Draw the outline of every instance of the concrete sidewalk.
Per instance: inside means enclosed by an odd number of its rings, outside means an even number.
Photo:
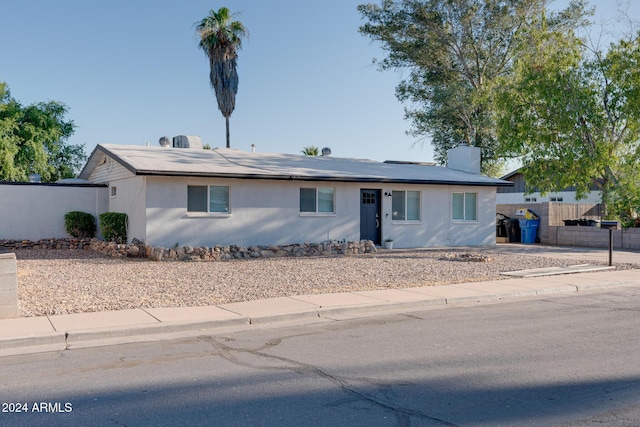
[[[247,329],[261,324],[292,321],[329,321],[432,307],[442,307],[464,303],[491,302],[552,294],[583,292],[590,290],[624,286],[640,286],[640,270],[628,270],[570,274],[532,278],[523,278],[410,288],[294,296],[202,307],[130,309],[117,311],[31,317],[0,320],[0,356],[35,352],[60,350],[88,346],[158,339],[164,334],[177,333],[193,333],[214,328],[219,330],[230,327]]]

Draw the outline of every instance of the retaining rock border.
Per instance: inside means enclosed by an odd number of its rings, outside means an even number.
[[[49,249],[92,250],[113,257],[126,257],[147,258],[154,261],[209,261],[277,257],[293,257],[343,255],[354,255],[377,252],[375,245],[371,240],[351,241],[326,241],[322,243],[311,243],[263,246],[216,245],[211,247],[198,247],[188,246],[169,248],[151,246],[137,239],[133,239],[131,244],[120,244],[113,242],[106,242],[95,238],[91,239],[82,239],[65,238],[61,239],[44,239],[36,241],[22,240],[0,240],[0,249],[12,250],[35,249]]]

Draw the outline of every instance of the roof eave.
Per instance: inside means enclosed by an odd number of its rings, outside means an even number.
[[[405,184],[440,185],[473,186],[496,187],[508,187],[513,186],[513,183],[508,181],[498,182],[466,181],[444,180],[426,180],[362,177],[351,177],[317,176],[279,175],[245,174],[189,172],[147,170],[136,170],[135,175],[154,176],[189,177],[194,178],[217,178],[240,179],[271,180],[304,181],[337,182],[345,182],[353,183],[357,182],[366,183]]]

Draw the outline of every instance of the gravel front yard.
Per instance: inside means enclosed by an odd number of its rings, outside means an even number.
[[[450,284],[455,283],[504,279],[500,272],[532,268],[573,265],[588,262],[551,258],[493,253],[483,249],[482,254],[492,258],[490,262],[469,262],[446,259],[469,252],[458,250],[437,250],[393,251],[354,256],[254,259],[223,262],[154,262],[136,259],[112,259],[91,251],[75,250],[25,250],[16,252],[18,273],[18,297],[21,310],[28,316],[139,308],[213,305],[282,296]],[[631,268],[628,264],[618,268]]]

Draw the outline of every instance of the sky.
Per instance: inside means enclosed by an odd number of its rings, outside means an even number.
[[[367,0],[335,0],[313,1],[287,0],[227,0],[223,3],[200,0],[112,0],[108,1],[64,0],[15,0],[2,2],[0,32],[0,81],[7,83],[13,97],[24,105],[51,100],[62,102],[68,107],[67,117],[77,125],[69,144],[84,144],[88,155],[99,143],[157,146],[161,136],[196,135],[212,147],[225,147],[225,122],[217,107],[214,93],[210,86],[208,59],[198,47],[194,24],[208,14],[209,10],[227,6],[249,30],[250,36],[244,42],[238,58],[239,89],[230,123],[231,147],[248,151],[254,143],[258,151],[296,154],[306,146],[330,147],[334,156],[390,160],[433,161],[433,152],[428,138],[418,138],[406,135],[411,126],[404,118],[404,106],[395,98],[395,88],[407,71],[379,71],[371,60],[385,57],[381,47],[357,31],[363,22],[356,8]],[[589,0],[596,8],[595,21],[612,23],[617,0]],[[640,0],[622,0],[623,7],[632,19],[640,19]],[[559,0],[554,4],[563,5],[568,0]]]

